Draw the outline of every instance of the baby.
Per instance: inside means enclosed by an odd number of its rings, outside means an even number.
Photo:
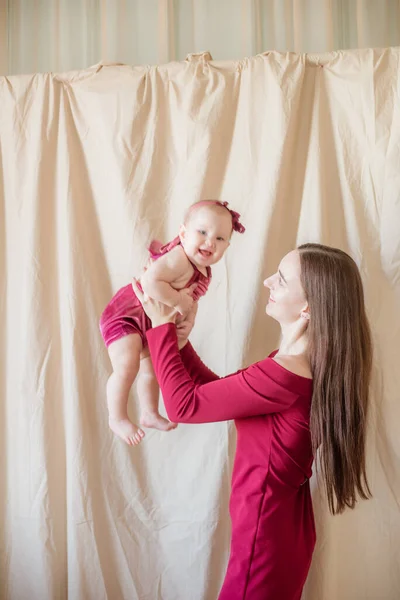
[[[193,204],[188,210],[176,238],[164,246],[154,241],[150,247],[150,260],[140,279],[141,288],[147,295],[176,309],[181,319],[194,321],[198,299],[206,293],[211,280],[211,266],[221,259],[229,245],[233,229],[241,234],[246,230],[239,220],[240,215],[227,207],[227,203],[214,200],[205,200]],[[106,307],[100,319],[100,329],[111,360],[113,371],[107,383],[107,399],[109,415],[109,425],[112,431],[129,445],[138,445],[145,434],[143,430],[132,423],[128,417],[127,410],[129,392],[137,376],[137,389],[140,407],[140,422],[142,426],[167,431],[175,428],[176,424],[170,422],[159,414],[158,407],[159,389],[147,347],[145,334],[151,324],[134,292],[131,283],[119,290]]]

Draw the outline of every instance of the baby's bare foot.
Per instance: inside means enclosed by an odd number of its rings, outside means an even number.
[[[109,418],[109,426],[112,431],[124,441],[129,445],[138,445],[141,441],[145,434],[143,430],[132,423],[128,418],[119,420],[117,419]]]
[[[144,413],[141,415],[140,424],[144,427],[149,428],[153,428],[162,431],[169,431],[175,429],[177,426],[177,424],[171,422],[165,418],[160,415],[160,414],[156,412],[154,413]]]

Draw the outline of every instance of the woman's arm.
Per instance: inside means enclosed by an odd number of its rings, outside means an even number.
[[[271,376],[271,360],[262,361],[236,374],[201,385],[196,385],[185,368],[178,347],[175,327],[171,322],[151,329],[147,333],[147,339],[154,368],[162,392],[167,414],[172,422],[199,423],[222,421],[283,411],[296,401],[300,395],[288,389]]]
[[[189,342],[188,342],[180,352],[183,364],[192,381],[196,384],[203,384],[220,379],[220,377],[208,368],[201,360]]]
[[[194,302],[192,309],[186,318],[177,318],[176,327],[178,341],[178,345],[183,363],[194,383],[198,384],[202,384],[219,379],[219,376],[212,372],[201,360],[189,342],[188,338],[194,326],[196,316],[198,308],[198,302]]]

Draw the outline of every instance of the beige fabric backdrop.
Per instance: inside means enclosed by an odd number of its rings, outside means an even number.
[[[329,516],[323,496],[314,488],[319,542],[305,593],[305,600],[397,600],[400,594],[399,368],[400,304],[400,154],[399,49],[351,51],[311,57],[273,52],[237,62],[211,62],[205,54],[160,67],[100,66],[79,72],[0,78],[0,382],[1,390],[0,599],[5,600],[215,600],[226,566],[229,543],[228,493],[235,437],[231,423],[184,426],[169,434],[148,431],[145,441],[136,450],[119,443],[107,429],[105,382],[111,368],[97,328],[98,317],[114,291],[138,273],[145,260],[145,246],[153,236],[167,240],[174,235],[185,207],[201,197],[219,197],[241,212],[248,232],[234,239],[224,261],[216,267],[210,292],[201,302],[193,342],[205,361],[222,375],[263,356],[277,346],[278,330],[264,315],[263,277],[274,271],[281,256],[300,242],[319,240],[349,250],[361,267],[375,340],[375,382],[368,468],[374,498],[335,518]]]
[[[153,64],[184,59],[188,53],[209,51],[216,60],[233,60],[270,50],[318,53],[347,48],[386,47],[400,45],[400,0],[111,0],[0,0],[0,74],[14,74],[82,69],[101,61],[121,62],[131,64]]]

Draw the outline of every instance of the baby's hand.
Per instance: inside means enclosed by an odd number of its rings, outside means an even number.
[[[185,288],[179,292],[180,296],[179,302],[174,307],[181,315],[185,316],[191,311],[194,301],[192,295],[193,291],[192,286],[189,288]]]

